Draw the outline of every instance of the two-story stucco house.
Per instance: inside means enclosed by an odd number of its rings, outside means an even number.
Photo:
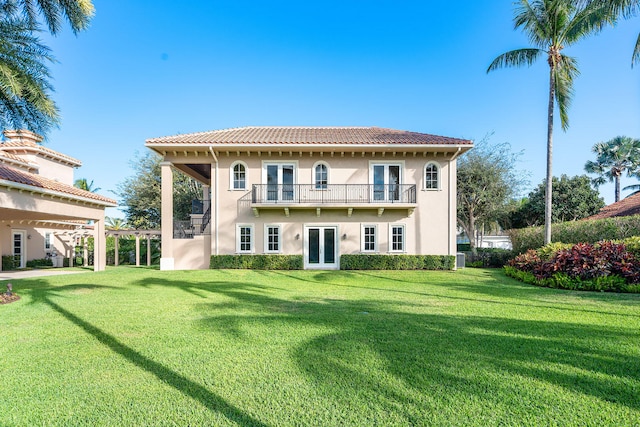
[[[27,130],[4,131],[5,139],[0,145],[0,254],[12,257],[17,268],[24,268],[28,260],[47,258],[54,256],[69,258],[80,236],[94,236],[94,270],[104,270],[106,263],[106,251],[104,221],[106,207],[116,207],[115,200],[73,187],[75,169],[82,164],[79,160],[41,145],[42,137]]]
[[[162,248],[161,269],[187,269],[208,268],[210,255],[241,254],[303,254],[305,269],[338,269],[341,254],[377,253],[389,254],[456,255],[456,157],[473,147],[472,141],[407,131],[370,127],[246,127],[149,139],[145,145],[162,156]],[[186,226],[173,224],[172,168],[178,169],[204,184],[204,208],[201,215],[194,215],[196,222]]]

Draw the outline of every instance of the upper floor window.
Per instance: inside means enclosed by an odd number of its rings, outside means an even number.
[[[315,189],[327,189],[328,181],[328,166],[324,163],[318,163],[314,168],[314,179]]]
[[[424,187],[425,190],[435,190],[439,189],[439,166],[435,163],[429,163],[425,164],[425,171],[424,178],[425,176]]]
[[[246,165],[241,162],[235,162],[231,169],[231,189],[236,190],[242,190],[246,189],[247,171]]]

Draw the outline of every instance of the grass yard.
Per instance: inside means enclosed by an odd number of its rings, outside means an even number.
[[[489,426],[636,426],[640,425],[640,295],[571,292],[528,286],[505,277],[500,270],[467,269],[457,272],[323,272],[205,271],[171,272],[121,267],[104,272],[11,281],[21,300],[0,307],[0,426],[176,426],[381,426],[466,425]]]

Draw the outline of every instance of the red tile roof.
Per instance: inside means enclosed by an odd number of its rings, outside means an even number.
[[[7,141],[0,143],[0,149],[6,153],[19,153],[25,151],[30,151],[41,154],[45,156],[53,157],[70,164],[74,166],[81,166],[82,162],[79,160],[43,146],[31,140],[24,139],[19,141]]]
[[[599,219],[625,216],[640,215],[640,192],[629,196],[619,201],[604,207],[596,214],[585,219]]]
[[[428,134],[375,127],[244,127],[162,137],[147,139],[146,145],[178,145],[182,144],[223,145],[313,145],[387,145],[391,144],[408,145],[473,145],[473,141]]]
[[[117,202],[112,199],[74,187],[37,175],[12,168],[6,165],[0,164],[0,180],[10,181],[10,182],[24,185],[34,187],[34,191],[45,190],[61,193],[85,199],[88,201],[97,201],[103,204],[116,206]]]

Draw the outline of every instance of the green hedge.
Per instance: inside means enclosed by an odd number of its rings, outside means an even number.
[[[212,255],[210,261],[210,269],[246,269],[269,270],[300,270],[304,267],[302,255],[293,255],[260,254],[256,255]]]
[[[455,256],[425,255],[392,255],[370,254],[346,254],[341,256],[340,261],[340,266],[342,270],[453,270],[455,266]]]
[[[511,266],[504,266],[504,270],[506,275],[526,283],[538,286],[559,289],[609,292],[640,293],[640,284],[630,284],[626,282],[624,278],[616,275],[597,277],[592,279],[586,280],[570,277],[566,274],[561,272],[555,273],[552,277],[548,278],[538,279],[530,272],[523,271]]]
[[[53,263],[51,259],[48,259],[45,258],[41,259],[36,259],[30,260],[26,262],[26,267],[30,268],[45,267],[49,267],[53,266]]]
[[[2,269],[3,271],[13,270],[17,269],[19,266],[16,262],[15,257],[11,255],[6,255],[1,257]]]
[[[513,251],[500,248],[477,248],[475,256],[472,252],[465,252],[465,262],[467,267],[492,268],[502,268],[514,255]]]
[[[620,240],[634,236],[640,236],[640,215],[626,217],[620,217],[592,220],[583,220],[552,224],[552,241],[567,243],[594,243],[604,240]],[[523,253],[530,249],[538,249],[544,245],[544,227],[531,227],[522,229],[514,229],[508,231],[513,247],[514,254]]]

